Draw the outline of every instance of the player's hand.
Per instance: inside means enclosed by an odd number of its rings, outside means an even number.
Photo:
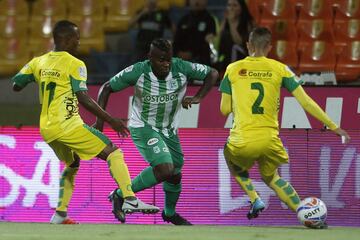
[[[109,123],[113,130],[117,132],[120,138],[120,134],[123,137],[127,137],[129,134],[130,133],[128,128],[127,128],[125,123],[123,119],[115,118],[113,118]]]
[[[193,104],[199,104],[200,102],[200,98],[195,97],[191,96],[185,96],[182,101],[182,104],[183,108],[187,109],[192,107],[190,106]]]
[[[337,129],[333,130],[339,137],[340,135],[342,139],[342,143],[344,144],[348,144],[349,143],[351,138],[350,137],[346,131],[340,128],[335,128]]]

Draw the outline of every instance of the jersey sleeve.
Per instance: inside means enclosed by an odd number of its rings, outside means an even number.
[[[35,82],[35,80],[33,68],[34,62],[37,60],[33,59],[27,64],[12,78],[12,82],[22,88],[26,86],[28,84],[32,82]]]
[[[332,130],[333,130],[339,127],[330,119],[330,118],[320,107],[312,98],[308,96],[302,87],[298,87],[297,89],[292,92],[293,95],[304,109],[313,116],[317,119],[323,123]]]
[[[124,69],[110,79],[110,85],[112,89],[114,92],[119,91],[128,87],[131,86],[135,85],[142,73],[142,70],[144,67],[142,63],[137,63],[135,64],[130,66]]]
[[[289,92],[293,92],[296,88],[302,84],[302,83],[301,79],[297,78],[295,74],[285,65],[284,65],[282,70],[282,87],[285,87]]]
[[[86,83],[87,79],[87,69],[85,65],[82,61],[74,61],[73,65],[72,63],[72,68],[70,74],[70,79],[72,88],[74,93],[78,92],[79,91],[88,91]]]
[[[203,64],[197,63],[192,63],[188,61],[180,60],[179,58],[179,66],[182,72],[183,71],[185,73],[189,81],[190,80],[204,80],[209,73],[211,69],[209,66]]]
[[[223,93],[225,93],[231,95],[232,95],[232,92],[230,80],[228,77],[229,75],[228,76],[228,71],[226,71],[224,75],[224,77],[220,84],[219,90]]]

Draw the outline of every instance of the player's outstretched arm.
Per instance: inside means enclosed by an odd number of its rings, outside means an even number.
[[[100,87],[98,95],[97,102],[100,107],[105,110],[107,105],[110,94],[113,92],[109,81],[107,81]],[[94,125],[94,127],[101,131],[103,131],[104,122],[105,121],[98,117],[96,117],[96,121]]]
[[[182,104],[183,108],[187,109],[190,107],[191,109],[191,104],[198,104],[208,93],[211,89],[213,85],[217,82],[219,76],[218,71],[213,68],[212,67],[210,71],[207,75],[204,80],[204,84],[203,84],[195,95],[196,96],[187,96],[182,100]]]
[[[114,118],[108,113],[99,106],[95,100],[94,100],[88,95],[87,91],[79,91],[75,93],[77,94],[76,95],[80,104],[85,108],[92,113],[98,118],[110,124],[110,125],[115,131],[119,133],[123,136],[128,136],[129,132],[128,128],[126,126],[122,120],[117,118]]]
[[[329,117],[312,98],[308,96],[304,90],[301,86],[298,86],[292,93],[293,95],[304,109],[313,116],[320,121],[326,125],[327,127],[338,135],[342,137],[342,142],[345,143],[349,143],[350,141],[350,137],[346,131],[338,127]]]

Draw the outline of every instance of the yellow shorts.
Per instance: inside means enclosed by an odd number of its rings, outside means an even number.
[[[251,142],[242,144],[241,146],[235,146],[230,143],[226,143],[224,151],[224,155],[227,161],[239,167],[244,171],[250,170],[257,160],[259,166],[259,170],[262,176],[272,176],[276,172],[278,167],[282,164],[288,163],[289,158],[287,153],[279,137],[270,137],[261,139]]]
[[[68,167],[74,160],[73,153],[77,154],[82,160],[88,160],[98,155],[107,145],[111,143],[109,139],[102,133],[96,129],[88,126],[85,124],[80,126],[65,134],[59,138],[49,143],[50,146],[54,151],[57,156],[61,161],[65,162]]]

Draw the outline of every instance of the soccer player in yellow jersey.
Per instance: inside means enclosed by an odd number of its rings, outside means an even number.
[[[88,95],[86,83],[87,77],[87,69],[83,62],[73,56],[79,44],[79,31],[75,23],[63,20],[56,23],[53,30],[53,37],[55,45],[54,50],[39,57],[34,58],[13,77],[13,91],[21,91],[29,82],[36,82],[39,87],[41,108],[40,123],[40,131],[43,138],[54,151],[58,158],[66,164],[61,177],[58,206],[49,223],[60,224],[75,224],[76,222],[67,216],[68,205],[73,193],[75,177],[79,167],[79,159],[87,160],[96,157],[107,161],[111,175],[123,193],[125,201],[123,207],[125,213],[139,212],[148,213],[155,213],[159,211],[157,207],[144,203],[136,197],[131,188],[131,182],[127,166],[124,160],[123,154],[105,135],[93,128],[85,125],[79,114],[78,107],[78,102],[89,111],[107,123],[116,131],[125,136],[130,132],[121,120],[111,116],[105,111]]]
[[[291,210],[295,212],[300,201],[299,196],[291,185],[279,176],[277,169],[282,164],[288,163],[288,155],[279,137],[278,115],[280,92],[281,87],[285,87],[297,100],[303,108],[337,134],[343,138],[345,143],[349,142],[350,138],[346,131],[338,127],[316,103],[307,95],[292,71],[284,64],[266,57],[271,48],[271,32],[266,28],[255,28],[250,34],[247,46],[249,53],[249,57],[231,64],[227,68],[220,86],[222,94],[220,110],[225,117],[232,112],[234,116],[234,120],[227,143],[224,148],[224,154],[229,170],[241,187],[247,194],[251,201],[251,207],[247,216],[249,219],[257,217],[259,213],[266,207],[255,190],[250,178],[248,171],[257,160],[259,166],[259,170],[263,180]]]

